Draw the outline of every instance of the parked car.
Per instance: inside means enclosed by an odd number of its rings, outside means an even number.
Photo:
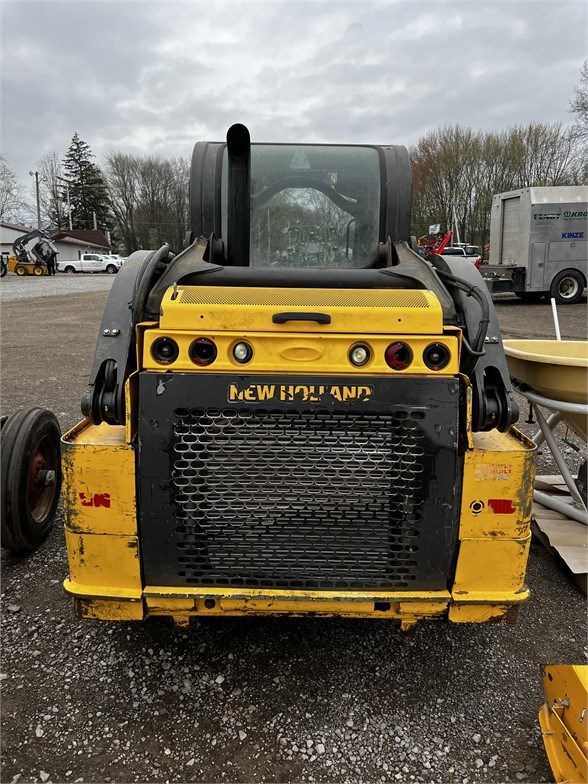
[[[80,259],[76,260],[59,260],[57,263],[57,271],[71,274],[79,272],[106,272],[112,274],[116,274],[121,267],[124,260],[117,256],[112,255],[88,253],[81,255]]]
[[[452,257],[459,256],[466,258],[478,268],[482,265],[482,257],[477,251],[476,246],[470,246],[465,245],[461,246],[449,246],[444,248],[441,257],[450,256]],[[470,250],[474,252],[469,253]]]

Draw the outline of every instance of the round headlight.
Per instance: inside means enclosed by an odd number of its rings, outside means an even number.
[[[177,343],[169,337],[160,337],[153,344],[151,350],[152,357],[157,363],[165,365],[173,363],[177,358],[179,354],[179,349]]]
[[[253,355],[253,350],[250,344],[244,341],[240,341],[234,345],[232,350],[233,356],[236,361],[240,363],[246,363],[250,361]]]
[[[426,366],[433,370],[440,370],[447,366],[450,360],[450,353],[445,345],[438,343],[433,343],[426,347],[423,353],[423,360]]]
[[[189,349],[189,355],[191,360],[196,364],[200,366],[207,366],[215,361],[217,354],[217,349],[215,344],[211,339],[202,337],[193,341]]]
[[[393,370],[404,370],[410,365],[413,359],[413,353],[411,347],[400,341],[398,341],[391,344],[386,348],[385,355],[385,361]]]
[[[359,367],[365,365],[369,360],[371,355],[369,347],[363,344],[357,344],[351,348],[349,354],[349,359],[352,364]]]

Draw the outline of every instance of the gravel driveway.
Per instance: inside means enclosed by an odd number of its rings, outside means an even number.
[[[533,544],[528,575],[533,595],[515,625],[479,626],[420,623],[413,634],[401,634],[385,621],[269,619],[211,619],[180,632],[161,619],[135,625],[79,621],[61,587],[67,568],[61,518],[44,546],[27,559],[17,559],[3,552],[2,675],[2,781],[105,782],[227,781],[318,782],[534,782],[551,780],[536,717],[543,698],[539,670],[542,664],[583,660],[586,635],[585,598],[561,567],[540,545]],[[19,281],[0,291],[25,290],[26,308],[17,295],[2,306],[2,410],[8,413],[22,406],[41,405],[53,408],[65,429],[77,420],[107,291],[91,291],[85,286],[110,287],[110,276],[70,276],[62,280]],[[552,336],[549,305],[528,306],[515,301],[497,306],[506,335]],[[565,337],[584,336],[586,302],[559,310]],[[49,295],[49,286],[67,286],[65,295]],[[38,285],[44,296],[30,299],[32,291],[28,284]],[[540,456],[540,470],[549,469],[548,455]],[[44,324],[42,339],[33,324]]]
[[[36,298],[110,290],[115,275],[103,273],[86,273],[72,274],[58,273],[54,276],[44,276],[40,277],[28,276],[22,278],[10,273],[0,280],[0,303],[27,300]]]

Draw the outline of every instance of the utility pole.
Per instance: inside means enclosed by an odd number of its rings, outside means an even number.
[[[35,177],[36,193],[36,198],[37,220],[37,228],[39,229],[41,228],[40,205],[39,179],[39,175],[37,171],[29,171],[29,175]]]
[[[93,211],[93,220],[94,230],[98,230],[97,218],[96,213],[97,212]]]

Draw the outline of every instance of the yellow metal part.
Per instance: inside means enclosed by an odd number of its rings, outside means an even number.
[[[539,721],[548,758],[556,782],[575,782],[582,784],[588,781],[588,665],[549,665],[544,668],[543,683],[546,701],[539,712]]]
[[[530,543],[530,520],[535,461],[535,445],[514,427],[507,432],[472,433],[472,447],[465,454],[460,517],[458,560],[452,590],[452,603],[449,609],[449,620],[455,622],[484,622],[500,620],[514,620],[517,607],[529,598],[529,591],[525,584],[525,575]]]
[[[112,597],[113,601],[124,599],[140,600],[142,593],[137,527],[134,449],[125,441],[125,428],[105,425],[91,426],[86,419],[62,437],[62,464],[64,479],[65,532],[70,574],[64,584],[67,591],[77,597]]]
[[[91,427],[86,420],[62,437],[62,465],[64,477],[64,504],[66,515],[66,530],[75,533],[84,533],[137,536],[136,506],[136,489],[134,484],[135,466],[134,448],[125,441],[125,428],[121,426],[110,426],[106,424]]]
[[[141,599],[121,601],[96,598],[81,598],[78,596],[74,600],[76,610],[80,617],[88,619],[112,621],[140,621],[144,619],[144,607]]]
[[[210,372],[238,374],[272,373],[281,374],[309,373],[342,376],[359,375],[369,376],[380,375],[456,376],[459,369],[459,345],[455,335],[429,336],[402,334],[402,341],[411,347],[414,359],[406,370],[394,371],[384,361],[384,350],[398,337],[393,335],[383,336],[370,335],[364,332],[352,337],[342,334],[297,333],[282,336],[273,333],[225,332],[212,331],[196,333],[197,325],[189,332],[160,329],[145,331],[142,364],[144,369],[162,372],[169,370],[206,373]],[[189,347],[198,336],[213,339],[219,353],[211,366],[199,367],[189,359]],[[179,346],[179,356],[173,363],[164,365],[157,363],[153,358],[151,348],[156,339],[164,336],[173,338]],[[432,343],[443,344],[449,349],[451,359],[445,368],[439,371],[432,370],[425,365],[422,358],[424,349]],[[369,346],[372,355],[370,360],[360,368],[352,365],[349,359],[350,348],[359,343]],[[246,339],[253,348],[253,358],[246,366],[233,359],[232,349],[236,343]]]
[[[82,534],[72,533],[66,529],[65,535],[69,561],[70,575],[66,587],[77,593],[82,588],[85,594],[85,586],[92,586],[92,590],[99,588],[98,595],[102,595],[102,588],[107,588],[109,593],[113,592],[117,597],[130,598],[139,596],[141,591],[141,579],[137,537],[99,534]]]
[[[220,616],[273,615],[285,614],[292,616],[376,618],[400,621],[402,627],[408,629],[421,619],[440,617],[446,613],[449,597],[448,591],[410,593],[394,592],[338,591],[283,591],[272,589],[245,589],[203,588],[193,589],[147,586],[144,591],[148,616],[171,615],[176,621],[196,615]]]
[[[472,434],[473,449],[466,451],[464,466],[464,476],[460,518],[460,538],[503,538],[518,539],[529,536],[535,463],[535,444],[514,428],[506,434],[495,431]]]
[[[321,333],[420,334],[443,334],[442,309],[436,296],[429,291],[392,289],[291,289],[197,286],[168,289],[162,300],[160,326],[164,330],[209,330],[243,333],[244,328],[249,332],[270,332],[284,333],[316,331]],[[313,321],[289,321],[279,324],[273,322],[273,315],[284,313],[321,313],[330,316],[330,323],[312,326]]]

